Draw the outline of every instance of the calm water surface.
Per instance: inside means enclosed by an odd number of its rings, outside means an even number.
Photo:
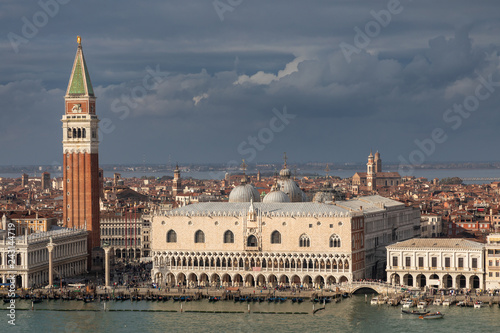
[[[171,301],[165,302],[107,302],[107,308],[114,310],[135,310],[133,311],[102,311],[104,304],[99,302],[87,304],[75,301],[45,301],[41,304],[35,304],[35,311],[16,311],[16,324],[14,328],[7,324],[6,311],[1,311],[0,332],[10,331],[23,332],[213,332],[217,331],[246,332],[382,332],[499,332],[500,307],[496,306],[479,309],[469,308],[430,306],[431,311],[441,311],[446,314],[444,319],[423,321],[412,315],[402,315],[399,307],[390,307],[386,305],[375,306],[365,303],[364,296],[356,296],[336,304],[327,304],[326,309],[311,315],[313,304],[307,301],[299,305],[288,302],[281,304],[256,303],[250,305],[252,313],[247,314],[247,303],[220,302],[213,304],[206,300],[182,304],[184,311],[212,311],[212,313],[168,312],[143,312],[139,310],[180,310],[180,303]],[[309,314],[259,314],[254,312],[306,312]],[[17,301],[17,309],[29,308],[31,304],[25,301]],[[241,311],[245,313],[213,313],[213,311]],[[54,311],[59,309],[73,309],[82,311]],[[100,310],[95,312],[86,310]]]

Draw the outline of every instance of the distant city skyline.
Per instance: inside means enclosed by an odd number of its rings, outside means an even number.
[[[322,1],[310,3],[299,1],[195,1],[188,4],[171,1],[150,1],[147,6],[129,0],[103,3],[97,1],[73,2],[55,0],[43,2],[9,2],[1,5],[3,38],[0,44],[0,97],[2,104],[0,115],[0,165],[62,165],[62,131],[60,119],[64,111],[64,95],[75,54],[76,36],[80,35],[97,101],[96,111],[101,121],[99,162],[103,164],[234,163],[245,159],[250,163],[278,162],[285,150],[294,162],[363,163],[371,150],[380,151],[384,163],[408,162],[412,164],[447,161],[495,161],[498,154],[500,89],[500,20],[497,15],[500,5],[497,1],[482,1],[479,5],[466,1],[362,1],[358,2]]]

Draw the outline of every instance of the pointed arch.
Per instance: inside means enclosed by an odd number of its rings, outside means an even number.
[[[203,231],[199,230],[198,229],[195,233],[194,240],[195,243],[205,243],[205,236]]]
[[[224,233],[223,243],[234,243],[234,233],[232,231],[228,230]]]
[[[299,239],[299,247],[310,247],[310,239],[308,235],[304,234],[302,234]]]
[[[176,243],[177,241],[177,236],[176,232],[172,229],[167,232],[166,241],[168,243]]]
[[[279,231],[276,230],[272,232],[271,237],[271,244],[281,244],[281,235]]]
[[[336,234],[334,234],[330,236],[329,243],[329,247],[341,247],[341,241],[340,237]]]

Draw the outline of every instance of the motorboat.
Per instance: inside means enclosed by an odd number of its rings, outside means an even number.
[[[423,301],[419,301],[421,302],[418,302],[417,307],[419,309],[425,309],[427,306],[427,302]]]
[[[443,306],[450,306],[451,302],[450,299],[445,299],[442,303]]]
[[[481,308],[483,306],[483,302],[481,301],[477,301],[475,302],[474,303],[474,308]]]
[[[407,299],[402,301],[402,307],[405,308],[410,308],[414,306],[414,304],[412,300],[409,300]]]
[[[377,302],[379,302],[378,297],[375,297],[371,299],[370,304],[372,305],[376,305],[380,304]]]
[[[422,316],[419,316],[419,319],[442,319],[444,316],[445,315],[440,312],[432,312],[434,313],[429,313]]]
[[[436,298],[433,302],[433,305],[442,305],[443,302],[442,301],[440,298]]]

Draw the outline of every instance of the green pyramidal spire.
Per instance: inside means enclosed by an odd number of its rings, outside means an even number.
[[[94,96],[94,93],[90,78],[85,61],[81,44],[81,39],[79,35],[77,38],[78,46],[73,67],[66,95],[68,97]]]

